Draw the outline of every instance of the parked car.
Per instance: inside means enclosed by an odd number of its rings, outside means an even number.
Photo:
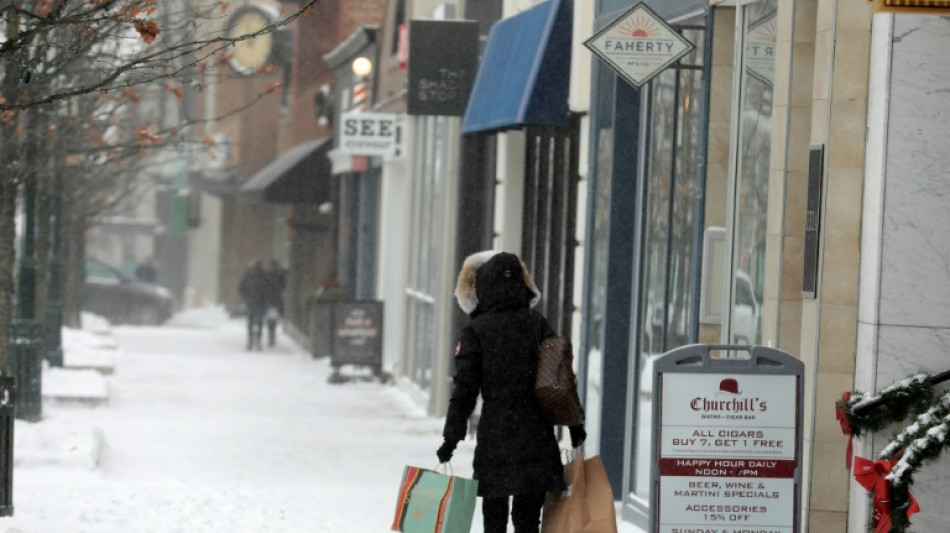
[[[736,272],[735,285],[735,303],[733,311],[732,337],[735,344],[757,344],[761,341],[760,337],[761,315],[761,303],[756,297],[754,286],[751,276],[745,272],[740,270]]]
[[[157,325],[164,323],[171,317],[174,309],[174,298],[169,290],[157,284],[134,280],[112,266],[93,258],[87,258],[85,264],[85,279],[82,298],[82,309],[105,318],[114,324]]]

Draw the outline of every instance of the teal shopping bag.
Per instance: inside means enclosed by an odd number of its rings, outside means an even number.
[[[467,533],[470,529],[475,509],[478,481],[411,466],[406,466],[402,478],[392,530],[407,533]]]

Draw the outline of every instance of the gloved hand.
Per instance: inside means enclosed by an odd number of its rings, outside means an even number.
[[[447,439],[437,451],[437,455],[440,463],[445,463],[450,460],[457,445],[457,441],[449,441]]]
[[[586,439],[587,434],[582,424],[575,426],[570,426],[569,429],[572,447],[576,448],[582,445]]]

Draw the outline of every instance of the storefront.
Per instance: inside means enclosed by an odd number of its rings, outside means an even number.
[[[334,244],[336,263],[335,284],[344,286],[348,295],[352,299],[374,299],[376,294],[376,277],[382,164],[382,159],[367,152],[341,145],[341,140],[345,133],[345,119],[355,113],[368,111],[373,105],[376,72],[375,65],[377,54],[377,27],[362,26],[323,58],[336,74],[337,85],[334,97],[335,105],[333,148],[327,153],[331,163],[331,199],[326,207],[334,221]]]
[[[461,204],[466,201],[461,197],[464,168],[459,127],[477,59],[478,25],[463,19],[453,5],[445,4],[429,13],[415,13],[403,31],[408,35],[405,115],[406,123],[405,253],[403,263],[405,274],[398,303],[404,311],[402,318],[400,375],[404,385],[432,415],[443,416],[447,407],[453,369],[450,355],[456,341],[452,325],[458,309],[452,296],[457,275],[456,258],[459,247],[457,230]]]
[[[638,89],[601,61],[594,62],[591,108],[591,141],[587,271],[584,306],[583,354],[590,453],[601,453],[616,494],[624,503],[624,518],[645,527],[649,509],[651,383],[650,362],[660,353],[696,340],[697,268],[703,221],[704,148],[706,144],[706,10],[703,2],[653,2],[656,13],[695,48]],[[632,6],[621,3],[598,5],[596,31],[608,26]]]
[[[774,63],[776,0],[764,0],[714,8],[703,2],[647,2],[657,17],[692,45],[692,50],[637,88],[602,61],[595,63],[591,119],[591,187],[588,212],[588,276],[585,293],[584,370],[592,448],[601,454],[617,494],[622,495],[624,518],[645,527],[649,515],[652,362],[663,353],[690,343],[756,344],[761,342],[766,260],[766,240]],[[599,4],[596,31],[608,26],[632,8],[628,3]],[[658,32],[656,23],[637,17],[643,33]]]
[[[569,111],[568,96],[571,79],[571,54],[573,17],[572,2],[568,0],[548,0],[498,22],[492,27],[462,126],[462,132],[468,139],[481,138],[485,145],[493,147],[497,185],[494,189],[494,248],[517,252],[529,268],[542,294],[538,310],[546,316],[556,331],[570,336],[573,323],[578,185],[579,181],[581,122],[579,115]]]

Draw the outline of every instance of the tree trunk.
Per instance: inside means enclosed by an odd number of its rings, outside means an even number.
[[[12,120],[0,121],[0,372],[4,376],[12,376],[11,330],[13,318],[15,283],[15,273],[14,268],[16,256],[15,243],[16,230],[15,216],[18,187],[18,170],[17,166],[19,143],[16,130],[18,116]],[[8,100],[16,100],[18,91],[17,66],[15,61],[7,60],[5,64],[2,92]],[[7,38],[12,39],[19,34],[19,17],[14,11],[10,9],[6,32]]]
[[[62,284],[61,298],[64,326],[74,328],[81,328],[81,308],[83,284],[85,272],[85,230],[87,225],[85,214],[81,200],[77,201],[81,196],[77,194],[78,181],[67,176],[63,181],[63,217],[61,251]]]
[[[38,108],[37,113],[36,130],[30,133],[38,136],[38,141],[35,165],[35,175],[37,182],[35,219],[36,223],[35,244],[36,270],[35,319],[43,324],[45,329],[48,288],[49,259],[51,246],[52,228],[52,192],[49,159],[49,145],[40,133],[46,131],[49,124],[49,116]]]
[[[14,276],[15,249],[14,245],[15,227],[15,210],[17,195],[17,189],[16,180],[10,176],[8,171],[0,179],[0,372],[4,376],[12,376],[11,331],[13,316]],[[15,155],[15,143],[10,141],[13,137],[12,128],[2,127],[4,141],[2,151],[3,163],[10,161],[11,152]]]

